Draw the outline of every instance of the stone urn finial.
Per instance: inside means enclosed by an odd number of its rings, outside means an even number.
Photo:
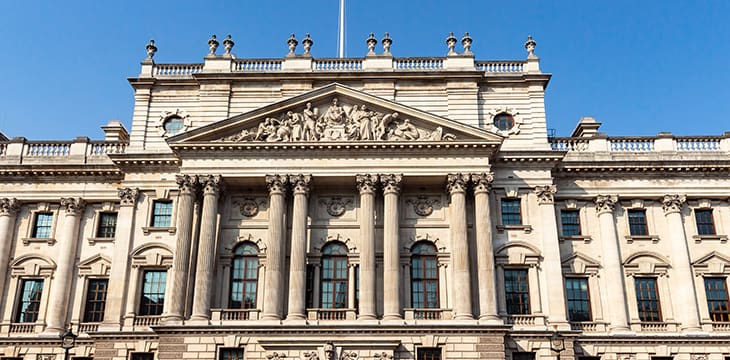
[[[313,41],[311,38],[309,33],[306,33],[305,37],[302,41],[303,46],[305,55],[309,55],[311,50],[311,48],[314,42]]]
[[[388,32],[386,32],[384,36],[381,41],[381,42],[383,46],[384,54],[390,54],[390,48],[393,42],[391,37],[390,37]]]
[[[225,50],[225,55],[231,55],[231,51],[235,44],[235,43],[232,39],[231,35],[230,34],[224,39],[223,43]]]
[[[214,33],[208,41],[209,48],[210,50],[209,55],[211,55],[215,56],[215,53],[219,45],[219,43],[216,38],[216,36]]]
[[[147,60],[152,60],[157,50],[157,47],[155,46],[155,42],[152,38],[149,43],[146,46],[147,56]]]
[[[528,38],[524,45],[528,53],[528,58],[536,58],[536,55],[534,54],[535,46],[536,48],[536,43],[533,39],[531,35],[528,35]]]
[[[465,33],[461,40],[464,50],[464,55],[470,55],[472,54],[471,49],[471,45],[473,41],[468,32],[465,32]]]
[[[368,49],[368,55],[375,55],[375,54],[374,50],[377,43],[377,39],[374,37],[374,33],[371,32],[366,40],[366,42]]]
[[[448,37],[447,37],[445,41],[448,47],[448,54],[446,55],[455,55],[457,54],[454,49],[457,40],[453,33],[454,32],[450,32]]]
[[[287,42],[289,49],[289,53],[290,55],[294,55],[294,52],[298,43],[298,42],[295,37],[295,34],[290,34],[292,35],[288,38]]]

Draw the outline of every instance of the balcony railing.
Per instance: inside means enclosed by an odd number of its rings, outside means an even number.
[[[34,333],[35,329],[35,323],[11,323],[10,326],[9,331],[10,333],[21,334]]]
[[[282,68],[282,59],[237,59],[232,63],[234,64],[233,68],[235,72],[259,72],[280,71]]]
[[[307,309],[308,313],[308,320],[354,320],[356,317],[356,313],[355,309],[340,308],[340,309],[311,308]]]
[[[579,152],[588,152],[631,153],[648,153],[671,152],[694,153],[730,152],[730,137],[718,136],[692,137],[659,136],[657,137],[562,137],[549,139],[551,148],[556,151]]]
[[[633,331],[647,333],[665,333],[676,332],[678,329],[678,324],[669,322],[638,322],[634,323],[631,323],[630,326]]]
[[[155,64],[153,70],[153,75],[156,77],[187,77],[192,75],[198,73],[202,72],[204,64]]]
[[[133,324],[136,327],[146,327],[159,325],[161,319],[161,315],[154,315],[150,316],[135,316]]]
[[[488,73],[520,73],[524,72],[525,61],[476,61],[475,66],[476,70],[481,71]]]
[[[405,308],[404,311],[404,316],[406,320],[447,320],[452,319],[452,309],[430,308]]]
[[[597,322],[589,321],[581,321],[579,322],[570,322],[571,330],[577,331],[581,331],[585,333],[606,332],[606,324]]]
[[[514,326],[516,328],[530,328],[545,327],[545,317],[541,315],[533,315],[529,314],[527,315],[507,315],[504,319],[505,324]]]
[[[730,322],[713,322],[712,325],[712,330],[718,332],[730,332]]]
[[[83,333],[95,332],[98,331],[99,325],[101,324],[97,323],[80,323],[78,328],[78,332]]]
[[[259,320],[260,310],[258,309],[211,309],[211,321],[236,321],[255,320]]]
[[[336,58],[334,59],[319,59],[313,60],[313,67],[315,71],[358,71],[363,69],[363,59],[345,59]]]
[[[98,164],[111,163],[107,155],[124,153],[129,143],[120,141],[92,141],[85,138],[81,138],[71,141],[28,141],[22,138],[18,138],[10,141],[0,142],[0,165],[27,164],[85,164],[89,163]]]

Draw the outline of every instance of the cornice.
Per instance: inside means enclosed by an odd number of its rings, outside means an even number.
[[[110,154],[109,157],[122,171],[127,172],[131,170],[144,170],[145,172],[158,170],[162,171],[178,169],[182,161],[174,154],[170,153],[126,153],[124,154]]]
[[[557,177],[584,177],[588,176],[599,177],[624,177],[628,175],[657,176],[670,176],[674,177],[683,176],[696,176],[697,174],[720,175],[726,176],[730,169],[730,162],[726,161],[713,161],[699,160],[695,161],[683,159],[674,161],[653,161],[649,160],[641,161],[584,161],[578,162],[572,161],[568,162],[564,161],[553,170],[553,175]]]
[[[77,164],[59,165],[51,165],[45,164],[43,165],[22,165],[0,166],[0,178],[11,178],[18,177],[25,181],[29,178],[40,178],[51,177],[55,178],[62,177],[71,177],[96,178],[101,177],[106,178],[119,179],[123,178],[123,171],[116,166],[112,165],[81,165]]]
[[[495,159],[497,163],[504,164],[531,163],[543,163],[553,165],[553,166],[559,163],[563,158],[565,154],[564,152],[558,152],[550,150],[540,151],[508,151],[500,151]]]

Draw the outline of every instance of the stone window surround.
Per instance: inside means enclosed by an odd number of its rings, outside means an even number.
[[[536,247],[524,241],[511,241],[495,249],[495,260],[497,280],[496,288],[497,296],[498,314],[503,317],[508,316],[506,309],[505,281],[504,272],[504,268],[527,268],[528,272],[528,286],[531,315],[542,315],[542,306],[540,296],[541,290],[539,285],[538,272],[541,255]],[[518,254],[506,254],[510,248],[517,248],[521,249]]]
[[[575,253],[562,263],[562,272],[564,277],[582,277],[588,279],[588,285],[590,306],[592,323],[603,324],[607,324],[603,317],[603,305],[601,301],[604,297],[601,286],[599,274],[600,268],[600,263],[584,254],[579,253]],[[575,265],[580,263],[580,267]]]
[[[101,213],[118,213],[119,209],[119,205],[109,202],[105,202],[98,205],[94,205],[94,218],[92,232],[91,236],[87,238],[89,245],[93,245],[98,242],[113,242],[115,239],[115,237],[111,238],[101,238],[97,237],[98,230],[100,225]]]
[[[494,208],[495,219],[499,219],[495,222],[498,233],[502,233],[506,231],[523,231],[526,235],[532,232],[531,220],[527,208],[530,190],[528,189],[520,189],[516,187],[506,187],[501,189],[497,188],[492,189],[494,196],[489,197],[495,199]],[[520,199],[520,207],[521,225],[502,225],[502,214],[501,203],[502,199]]]
[[[401,262],[401,279],[403,285],[401,297],[404,308],[409,310],[413,309],[412,304],[411,261],[412,254],[410,250],[417,242],[427,242],[435,246],[437,252],[436,254],[438,273],[439,309],[446,310],[451,308],[448,293],[447,284],[450,283],[449,276],[448,266],[451,261],[451,255],[440,242],[439,239],[428,235],[418,235],[409,241],[407,245],[401,248],[400,254]]]
[[[30,216],[26,231],[26,236],[22,238],[23,244],[27,246],[31,243],[47,243],[48,245],[52,245],[56,243],[55,234],[58,223],[60,204],[51,204],[47,202],[40,202],[36,204],[35,208],[31,205],[29,209]],[[33,233],[38,213],[51,213],[53,219],[49,238],[37,238],[33,237]]]
[[[45,327],[45,318],[50,297],[50,283],[56,268],[56,264],[51,259],[44,256],[31,254],[27,254],[19,257],[12,261],[9,267],[11,270],[9,285],[7,290],[8,298],[7,304],[12,306],[5,306],[3,317],[3,324],[0,331],[5,333],[9,332],[9,324],[13,323],[16,315],[16,306],[21,294],[21,290],[20,286],[24,279],[43,279],[43,289],[40,302],[38,318],[34,324],[34,331],[37,333],[42,332]],[[10,299],[10,294],[14,295]]]
[[[588,234],[584,234],[584,230],[588,223],[587,210],[586,212],[585,202],[580,201],[573,199],[568,199],[561,202],[557,201],[554,203],[563,205],[559,206],[556,206],[556,218],[558,226],[559,236],[559,241],[582,241],[587,244],[592,241],[592,237]],[[574,210],[578,211],[579,224],[581,231],[581,235],[573,236],[564,236],[563,234],[561,214],[563,210]]]
[[[698,308],[700,315],[700,320],[702,324],[712,324],[707,305],[707,299],[704,286],[704,277],[725,277],[726,284],[730,287],[730,283],[727,283],[730,279],[730,258],[715,252],[712,252],[691,263],[695,277],[694,283],[696,292],[698,299]],[[721,260],[712,264],[706,264],[706,260],[713,259]]]
[[[157,193],[153,196],[145,195],[147,206],[146,226],[141,227],[145,236],[155,232],[168,232],[173,236],[176,232],[177,202],[170,193],[175,192],[175,196],[180,193],[176,190],[166,191],[162,194]],[[172,210],[170,222],[170,227],[156,227],[152,226],[152,222],[154,213],[154,203],[157,201],[170,201],[172,204]]]
[[[259,249],[258,258],[258,265],[259,269],[258,274],[257,297],[257,301],[255,309],[259,311],[263,311],[264,287],[263,281],[266,264],[266,249],[264,242],[261,238],[256,239],[253,235],[249,234],[246,236],[240,236],[228,244],[224,248],[224,253],[219,256],[219,273],[222,280],[222,285],[217,293],[214,295],[213,304],[219,304],[222,309],[228,309],[228,300],[230,296],[231,275],[231,271],[233,256],[233,250],[242,243],[247,242],[254,244]]]
[[[72,312],[72,322],[79,324],[81,323],[84,315],[86,298],[88,289],[88,283],[90,279],[105,279],[109,280],[109,276],[111,265],[111,260],[105,256],[100,254],[98,254],[78,263],[78,276],[80,279],[79,284],[83,284],[83,286],[76,286],[75,291],[74,298],[80,300],[75,302]]]
[[[689,219],[685,219],[685,221],[689,220],[690,223],[686,226],[692,226],[693,232],[692,239],[697,243],[701,243],[702,241],[713,240],[719,241],[723,244],[727,243],[728,237],[725,233],[723,226],[722,217],[719,213],[720,211],[719,201],[714,201],[710,199],[699,199],[697,200],[690,200],[687,205],[692,209]],[[705,210],[712,210],[712,218],[715,229],[716,235],[700,235],[696,234],[697,228],[696,218],[693,213],[696,209]]]
[[[162,270],[168,272],[173,265],[173,253],[165,244],[154,242],[152,243],[146,243],[138,247],[131,252],[131,265],[130,278],[128,284],[131,284],[127,297],[127,305],[125,318],[127,317],[131,314],[137,314],[143,285],[143,272],[149,270]],[[167,301],[167,293],[170,289],[168,285],[171,279],[168,275],[165,291],[167,291],[165,296]],[[127,320],[125,319],[125,328],[127,325]]]
[[[650,241],[653,243],[658,243],[660,238],[656,235],[656,223],[653,219],[653,211],[654,209],[653,202],[649,200],[637,199],[631,199],[626,201],[621,201],[621,212],[619,216],[623,217],[626,228],[626,234],[624,237],[627,243],[631,244],[635,241]],[[645,210],[645,218],[647,231],[648,235],[631,235],[630,228],[628,210]]]
[[[676,324],[676,320],[674,319],[671,289],[671,285],[668,278],[669,261],[662,256],[656,253],[645,251],[641,251],[633,254],[627,257],[623,264],[625,274],[628,281],[625,281],[625,292],[627,301],[629,320],[631,325],[638,325],[640,330],[641,319],[639,318],[634,277],[653,277],[657,279],[657,288],[660,311],[662,318],[662,323],[671,324]],[[652,262],[644,261],[640,261],[640,259],[653,258]]]

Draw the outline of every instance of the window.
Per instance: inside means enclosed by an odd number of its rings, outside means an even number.
[[[172,201],[158,201],[153,201],[153,210],[151,222],[151,227],[171,227],[172,209]]]
[[[315,276],[314,265],[308,263],[306,266],[306,291],[305,289],[306,294],[305,298],[306,302],[306,307],[311,308],[315,307],[314,302],[314,290]]]
[[[502,225],[520,225],[522,224],[520,208],[520,199],[501,199],[501,205]]]
[[[33,238],[50,238],[53,219],[53,213],[49,212],[39,212],[35,214],[35,219],[31,236]]]
[[[249,242],[245,242],[234,248],[233,264],[231,271],[231,285],[230,292],[229,307],[235,309],[252,309],[256,308],[259,263],[257,246]]]
[[[106,298],[108,286],[108,279],[90,279],[88,282],[85,302],[83,322],[99,322],[103,321]]]
[[[411,250],[411,254],[412,308],[439,308],[439,295],[438,291],[439,283],[437,264],[437,249],[433,244],[426,242],[419,242],[414,244]]]
[[[535,353],[533,352],[513,352],[512,355],[512,360],[534,360],[535,358]]]
[[[35,322],[38,318],[43,285],[43,280],[39,279],[24,279],[21,283],[21,287],[20,300],[16,306],[15,322],[20,323],[30,323]]]
[[[644,236],[648,235],[648,231],[646,217],[646,213],[644,209],[629,209],[628,214],[630,231],[630,235],[635,236]]]
[[[639,317],[642,322],[661,322],[662,320],[658,295],[656,278],[644,277],[635,278],[636,299],[638,307]]]
[[[158,270],[148,270],[143,273],[142,295],[140,302],[138,315],[146,316],[153,315],[158,315],[162,314],[164,302],[166,278],[166,271]]]
[[[530,314],[528,276],[528,271],[525,269],[504,269],[505,287],[505,295],[507,311],[508,314],[521,315]]]
[[[243,348],[221,348],[220,351],[219,356],[219,360],[242,360],[244,359],[244,355]]]
[[[440,360],[442,355],[441,352],[441,348],[427,348],[423,347],[417,349],[417,359],[415,360]]]
[[[726,322],[730,321],[730,315],[728,293],[726,279],[723,277],[706,277],[704,280],[708,309],[712,322]]]
[[[167,135],[174,135],[178,133],[183,129],[184,125],[184,120],[177,116],[172,116],[165,120],[163,126],[165,131]]]
[[[347,247],[343,244],[336,241],[325,246],[322,250],[321,298],[321,308],[347,308],[348,270]]]
[[[117,213],[113,212],[103,212],[99,214],[99,220],[96,238],[114,238],[116,229],[117,219]]]
[[[713,218],[712,209],[695,209],[695,218],[697,226],[697,231],[698,235],[716,235],[716,233]]]
[[[154,353],[148,352],[139,352],[135,353],[131,353],[130,360],[154,360]]]
[[[514,126],[514,120],[513,116],[507,113],[499,113],[501,114],[497,114],[494,118],[494,125],[500,130],[504,131],[512,129]]]
[[[579,217],[579,210],[561,210],[561,222],[562,232],[563,236],[580,236],[581,234],[580,224]]]
[[[566,293],[569,321],[591,321],[590,301],[588,289],[588,278],[565,278]]]

